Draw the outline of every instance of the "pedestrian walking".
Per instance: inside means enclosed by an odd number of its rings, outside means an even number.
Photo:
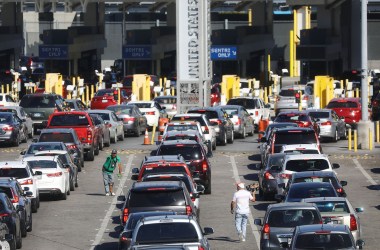
[[[114,178],[114,171],[117,166],[119,170],[119,176],[122,172],[121,161],[119,155],[118,157],[117,152],[114,148],[111,153],[107,158],[102,168],[102,172],[106,196],[113,196],[116,194],[113,192]]]
[[[252,193],[246,190],[245,189],[245,184],[241,182],[237,184],[237,191],[234,193],[233,198],[231,202],[231,214],[235,213],[235,224],[236,228],[239,238],[239,240],[244,242],[246,239],[246,229],[248,218],[249,213],[250,215],[249,201],[255,202],[255,198],[254,191]]]

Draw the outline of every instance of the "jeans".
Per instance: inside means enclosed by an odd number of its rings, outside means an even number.
[[[102,171],[104,184],[106,194],[110,192],[109,187],[109,185],[113,185],[114,183],[113,177],[113,173],[109,173],[104,171]]]
[[[248,219],[248,215],[246,214],[241,214],[235,213],[235,223],[236,229],[239,235],[240,233],[245,240],[246,236],[246,228]]]

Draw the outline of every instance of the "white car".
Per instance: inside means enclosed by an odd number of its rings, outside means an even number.
[[[293,145],[283,145],[281,150],[280,153],[293,154],[321,154],[321,153],[317,145],[315,144],[295,144]]]
[[[69,170],[64,168],[62,162],[58,158],[58,156],[31,156],[23,160],[28,162],[33,172],[35,173],[39,170],[42,174],[42,178],[38,180],[39,193],[43,194],[56,195],[60,195],[61,200],[66,200],[68,195],[70,194],[70,184],[69,182],[70,178],[69,174]]]
[[[128,102],[128,104],[132,104],[138,107],[141,113],[146,117],[148,126],[152,127],[154,126],[158,127],[159,118],[162,117],[167,118],[167,113],[165,112],[165,108],[161,107],[159,103],[155,101],[130,101],[132,102]]]
[[[15,102],[13,98],[8,94],[3,94],[5,93],[1,94],[0,95],[0,106],[18,106],[17,102]]]
[[[13,177],[17,179],[17,180],[24,190],[27,188],[30,192],[34,193],[30,196],[31,200],[31,206],[32,212],[37,212],[40,205],[39,189],[38,183],[41,178],[41,173],[33,173],[30,166],[28,162],[22,161],[4,161],[0,163],[0,177]]]
[[[118,139],[119,140],[123,141],[125,136],[124,127],[123,121],[119,118],[117,116],[114,111],[108,110],[89,110],[88,113],[91,114],[96,114],[100,116],[105,122],[106,124],[109,128],[110,134],[110,140],[112,143],[116,143]]]

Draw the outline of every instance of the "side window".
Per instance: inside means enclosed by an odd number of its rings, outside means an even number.
[[[6,203],[8,204],[6,204],[9,210],[15,210],[12,204],[9,199],[8,197],[6,200]]]
[[[114,114],[116,113],[112,113],[112,115],[111,115],[114,121],[118,121],[118,119],[116,115]]]
[[[14,102],[14,101],[11,96],[7,95],[6,96],[6,101],[9,102]]]
[[[25,118],[26,114],[23,108],[20,107],[20,113],[23,118],[24,116]]]
[[[17,193],[23,195],[24,195],[24,191],[23,190],[20,186],[19,183],[16,183],[15,188]]]

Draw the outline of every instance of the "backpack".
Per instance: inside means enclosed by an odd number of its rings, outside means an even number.
[[[113,172],[117,165],[117,157],[114,158],[114,159],[110,156],[108,156],[105,163],[104,162],[103,169],[108,172]]]

